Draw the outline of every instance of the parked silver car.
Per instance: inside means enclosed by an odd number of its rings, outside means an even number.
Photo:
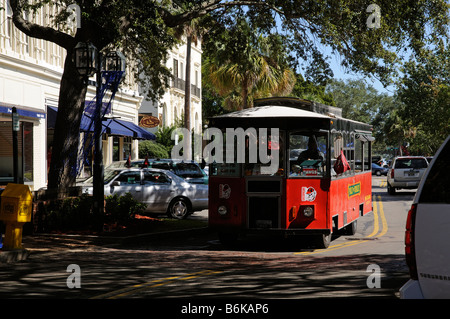
[[[187,182],[197,184],[208,184],[208,175],[201,167],[197,162],[193,161],[187,161],[172,159],[148,159],[146,164],[144,164],[146,160],[144,159],[136,159],[131,161],[129,164],[131,167],[140,168],[144,167],[161,169],[170,171],[186,180]],[[127,161],[115,161],[106,168],[127,168]]]
[[[419,156],[404,156],[395,158],[389,171],[387,175],[387,190],[390,195],[394,195],[397,189],[417,189],[420,182],[428,166],[428,163],[425,157]]]
[[[107,168],[104,172],[104,192],[105,196],[116,194],[120,196],[129,193],[137,200],[147,205],[147,211],[154,213],[166,213],[173,218],[182,219],[196,211],[200,211],[208,208],[208,185],[200,184],[192,184],[187,182],[183,179],[169,171],[158,169],[120,168],[116,169],[112,168]],[[90,178],[82,184],[83,193],[92,194],[93,190],[92,183],[94,179]]]

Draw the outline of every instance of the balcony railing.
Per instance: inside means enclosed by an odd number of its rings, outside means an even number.
[[[172,88],[175,88],[180,90],[185,91],[185,80],[183,80],[179,78],[175,78],[173,79],[172,80]],[[201,97],[201,89],[195,85],[193,84],[191,84],[191,94],[197,96],[197,97]]]

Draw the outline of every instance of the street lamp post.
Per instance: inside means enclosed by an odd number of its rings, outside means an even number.
[[[98,216],[102,216],[104,212],[104,173],[102,147],[102,140],[101,136],[102,128],[102,121],[101,117],[102,101],[101,95],[102,87],[102,78],[101,74],[102,64],[101,54],[98,54],[98,66],[96,74],[96,110],[94,113],[94,152],[93,175],[93,207],[94,213]]]
[[[112,51],[107,53],[103,62],[102,56],[92,44],[80,42],[75,48],[74,57],[75,65],[81,75],[88,77],[96,74],[96,112],[94,112],[94,154],[93,177],[93,198],[94,202],[93,207],[95,213],[100,215],[104,213],[104,172],[102,146],[102,97],[103,83],[102,72],[112,72],[116,71],[125,72],[125,57],[118,51]]]

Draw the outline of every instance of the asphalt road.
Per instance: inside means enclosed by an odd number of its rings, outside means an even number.
[[[91,244],[89,238],[68,238],[64,241],[53,242],[51,248],[48,238],[24,238],[24,245],[32,252],[26,261],[13,264],[0,264],[0,298],[20,298],[45,299],[49,298],[116,299],[149,299],[154,307],[165,305],[167,300],[176,298],[172,311],[196,311],[201,308],[183,308],[194,298],[190,306],[201,305],[202,301],[213,300],[215,305],[226,307],[227,300],[241,300],[245,298],[257,298],[253,301],[270,300],[316,300],[320,298],[346,299],[350,298],[385,299],[398,299],[398,290],[408,279],[403,243],[406,215],[414,195],[412,191],[400,191],[394,196],[388,195],[385,187],[380,187],[386,178],[375,177],[373,183],[374,212],[359,219],[356,236],[342,236],[334,238],[328,250],[315,250],[308,243],[284,239],[270,240],[254,237],[244,239],[235,247],[226,247],[220,244],[215,234],[210,232],[190,233],[181,236],[155,238],[150,241],[127,246],[111,244],[100,246]],[[205,212],[195,214],[192,218],[206,218]],[[245,307],[239,311],[250,311]]]

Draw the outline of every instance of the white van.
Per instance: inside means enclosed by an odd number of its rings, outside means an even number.
[[[450,135],[438,151],[425,174],[419,186],[411,208],[408,214],[405,237],[405,253],[411,279],[400,289],[400,295],[402,299],[434,298],[450,298],[450,166]]]

